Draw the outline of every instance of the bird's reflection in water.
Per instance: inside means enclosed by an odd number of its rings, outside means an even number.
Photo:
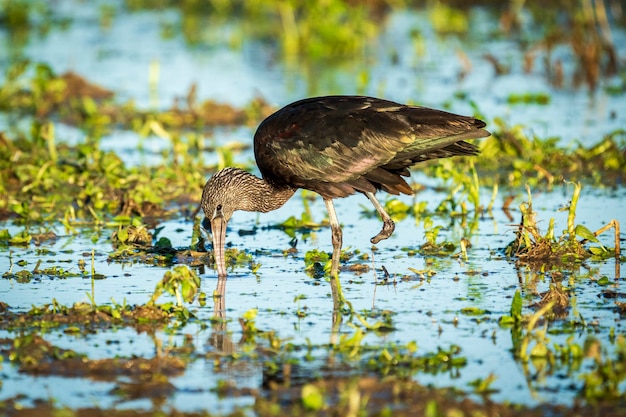
[[[210,345],[219,352],[230,356],[234,351],[235,344],[233,342],[227,331],[226,308],[226,277],[218,277],[218,283],[213,295],[214,307],[214,311],[212,319],[212,332],[209,341]]]
[[[229,335],[227,330],[226,303],[226,290],[227,276],[220,276],[215,290],[213,294],[214,308],[212,319],[212,332],[209,338],[209,342],[212,347],[218,351],[228,355],[234,353],[235,344]],[[337,334],[342,322],[342,308],[345,301],[342,291],[340,282],[338,278],[331,277],[330,284],[333,302],[333,306],[331,326],[331,337]],[[244,340],[244,336],[237,344],[241,344]]]
[[[331,292],[333,300],[333,307],[331,327],[331,344],[333,344],[339,339],[337,339],[339,331],[342,321],[342,308],[344,304],[345,300],[343,294],[340,281],[338,276],[330,276],[330,282]]]
[[[270,353],[261,337],[257,342],[254,336],[247,335],[245,330],[242,326],[242,335],[238,342],[233,341],[232,334],[227,328],[228,322],[226,306],[227,276],[219,276],[213,296],[214,307],[211,322],[211,333],[207,341],[211,353],[207,353],[207,358],[213,359],[213,372],[228,376],[228,384],[233,393],[237,392],[242,395],[250,390],[258,389],[258,386],[249,386],[251,377],[258,382],[256,378],[260,377],[261,387],[287,386],[301,379],[305,380],[309,375],[307,370],[298,365],[294,365],[289,362],[277,364],[280,366],[267,366],[266,362],[273,363],[273,359],[268,361],[266,355]],[[338,278],[331,278],[330,283],[333,302],[332,307],[332,314],[330,340],[331,345],[337,343],[345,304],[340,283]],[[221,359],[237,357],[238,351],[246,350],[243,345],[251,345],[255,345],[253,350],[259,354],[259,360],[223,360]],[[332,369],[334,362],[334,358],[332,354],[327,359],[327,363]],[[274,352],[270,355],[274,358]]]

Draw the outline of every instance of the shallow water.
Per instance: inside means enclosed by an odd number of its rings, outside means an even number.
[[[531,312],[532,293],[548,291],[550,278],[525,269],[502,257],[501,250],[513,239],[519,204],[526,200],[525,189],[507,191],[517,196],[511,208],[512,222],[501,209],[503,195],[498,196],[493,213],[477,219],[467,259],[435,258],[432,262],[419,255],[407,256],[406,248],[417,249],[424,241],[424,225],[410,218],[397,222],[396,234],[373,250],[369,240],[381,227],[379,221],[362,215],[368,200],[359,195],[336,202],[339,219],[344,226],[344,246],[370,255],[370,271],[360,274],[344,271],[341,275],[345,295],[356,311],[392,311],[395,330],[385,334],[367,333],[363,343],[375,345],[416,341],[419,355],[459,344],[468,363],[454,372],[436,374],[416,373],[415,380],[438,387],[451,386],[470,391],[469,382],[493,374],[497,377],[491,399],[533,405],[545,402],[571,404],[581,386],[577,371],[567,378],[565,366],[551,375],[528,378],[512,354],[511,330],[498,326],[499,318],[510,313],[511,299],[518,288],[525,297],[525,313]],[[469,101],[452,98],[457,91],[465,92],[490,122],[501,117],[510,125],[521,124],[541,137],[556,135],[565,143],[593,143],[626,123],[624,95],[590,94],[583,88],[554,90],[538,71],[527,75],[517,66],[523,56],[516,43],[489,38],[496,23],[484,18],[488,12],[478,9],[473,16],[476,25],[468,42],[439,38],[428,30],[426,13],[393,13],[379,42],[379,61],[368,67],[371,81],[363,93],[439,107],[448,101],[455,112],[472,113]],[[49,63],[56,72],[72,70],[144,106],[168,107],[174,98],[184,96],[192,83],[198,82],[198,96],[243,105],[258,94],[279,106],[311,93],[309,80],[263,55],[266,51],[253,41],[244,42],[242,49],[187,47],[182,39],[160,40],[159,22],[174,18],[170,12],[143,12],[116,16],[109,30],[97,26],[98,9],[86,3],[65,1],[59,10],[74,16],[69,28],[30,42],[22,52],[31,59]],[[226,295],[227,334],[237,350],[241,331],[236,320],[251,308],[258,308],[257,328],[276,331],[279,337],[297,345],[329,343],[333,336],[331,291],[327,281],[313,279],[304,272],[304,254],[311,249],[330,250],[330,230],[324,227],[305,235],[298,233],[297,254],[283,256],[292,238],[274,226],[305,211],[299,193],[280,210],[267,214],[237,213],[229,225],[228,240],[234,247],[252,254],[262,266],[255,275],[246,268],[237,269],[228,277]],[[108,229],[93,243],[91,231],[70,237],[57,225],[58,241],[38,247],[0,247],[0,272],[10,271],[9,259],[28,262],[22,269],[32,270],[37,261],[77,272],[80,258],[90,265],[92,249],[95,253],[95,270],[106,278],[95,282],[96,303],[145,304],[167,268],[129,262],[109,262],[106,255],[112,251]],[[564,345],[569,336],[581,346],[590,334],[602,340],[609,352],[613,351],[607,337],[612,327],[617,335],[625,333],[613,301],[600,297],[599,277],[610,277],[609,288],[618,289],[625,275],[616,276],[615,260],[585,263],[577,270],[563,272],[576,300],[569,319],[580,313],[590,325],[573,333],[549,334],[551,343]],[[142,408],[151,407],[150,400],[121,400],[110,393],[114,382],[82,382],[78,378],[24,375],[6,361],[2,364],[1,400],[25,393],[29,400],[53,398],[61,405]],[[251,405],[252,397],[220,398],[212,390],[220,380],[234,380],[238,387],[259,388],[263,375],[260,364],[250,361],[238,367],[216,371],[210,359],[193,361],[182,376],[171,379],[177,390],[168,400],[168,406],[186,410],[209,408],[214,412],[228,412],[235,407]],[[19,312],[55,301],[64,305],[88,301],[93,286],[90,279],[38,276],[23,284],[11,279],[0,279],[0,299]],[[123,328],[76,337],[53,328],[44,337],[56,346],[84,353],[93,359],[135,355],[150,357],[156,353],[155,341],[150,335]],[[576,221],[595,231],[614,218],[625,226],[624,188],[612,191],[583,188]],[[129,164],[159,163],[169,144],[155,137],[140,138],[132,132],[116,131],[104,138],[103,148],[114,150]],[[533,203],[545,232],[549,219],[555,217],[557,235],[566,228],[567,212],[557,211],[571,199],[572,187],[566,185],[551,192],[533,192]],[[154,336],[168,346],[181,345],[185,334],[190,334],[198,355],[224,347],[211,342],[211,329],[192,324],[172,332],[157,331]],[[355,68],[330,69],[319,76],[315,94],[356,92]],[[190,245],[193,222],[181,218],[159,223],[174,247],[186,248]],[[549,92],[552,101],[546,106],[507,104],[508,93]],[[212,133],[218,146],[233,141],[249,143],[254,132],[250,128],[219,129]],[[442,238],[455,242],[467,234],[460,221],[435,218]],[[481,58],[487,51],[514,66],[510,75],[495,77],[491,64]],[[424,30],[427,54],[417,57],[407,34],[414,26]],[[461,67],[456,51],[461,47],[472,61],[473,69],[463,81],[456,80]],[[61,126],[57,131],[60,141],[81,142],[83,133],[73,128]],[[210,295],[218,282],[211,269],[201,271],[202,290]],[[429,210],[446,196],[427,187],[416,199],[430,201]],[[206,306],[192,305],[197,317],[206,322],[215,314],[210,297]],[[155,61],[159,68],[158,94],[150,91],[147,73]],[[323,221],[326,211],[320,198],[309,204],[315,221]],[[626,33],[616,27],[614,34],[620,56],[626,55]],[[408,269],[433,269],[437,274],[424,281]],[[488,310],[477,317],[461,313],[467,306]],[[392,46],[397,49],[400,63],[392,64],[387,51]],[[613,247],[613,238],[609,232],[599,238],[604,246]],[[382,285],[382,265],[392,274],[388,284]],[[416,172],[412,178],[421,183],[437,183]],[[0,227],[14,233],[22,229],[5,221]],[[313,354],[322,362],[326,353],[318,348]],[[491,191],[483,189],[481,201],[488,202]],[[243,161],[253,158],[248,151],[236,157]],[[9,331],[0,331],[0,338],[16,336]],[[305,318],[296,316],[298,309],[305,309]],[[341,333],[352,333],[351,327],[342,326]],[[8,60],[0,47],[0,63]],[[307,296],[298,303],[293,299],[301,294]],[[237,233],[256,229],[255,235]],[[400,199],[412,205],[411,196]],[[43,256],[37,250],[49,249]]]
[[[499,250],[513,239],[512,227],[504,215],[496,210],[494,217],[479,220],[478,230],[472,237],[467,262],[443,257],[430,266],[437,274],[427,280],[400,280],[401,275],[413,275],[407,268],[426,269],[425,261],[421,256],[407,257],[401,248],[419,246],[423,241],[423,230],[409,219],[399,222],[397,232],[387,241],[379,244],[372,263],[377,270],[358,275],[348,272],[341,275],[345,295],[356,311],[392,311],[395,330],[384,335],[368,334],[363,342],[371,345],[417,341],[420,355],[459,344],[468,364],[454,373],[433,375],[419,373],[415,377],[420,383],[469,389],[467,384],[478,377],[484,378],[492,373],[498,378],[493,386],[499,390],[491,399],[535,405],[544,402],[569,404],[579,394],[564,387],[577,380],[567,379],[565,384],[559,372],[529,386],[520,365],[511,355],[511,331],[498,326],[499,317],[509,314],[511,298],[517,288],[527,293],[547,291],[550,280],[516,267],[499,255]],[[256,237],[239,237],[237,231],[279,222],[288,213],[298,212],[300,203],[297,198],[279,211],[260,216],[244,215],[233,218],[228,237],[235,247],[254,253],[259,250],[270,254],[254,256],[262,265],[256,275],[238,269],[228,277],[226,295],[226,318],[235,321],[251,308],[259,308],[256,323],[259,329],[272,330],[295,345],[306,344],[307,339],[320,343],[329,343],[332,336],[332,301],[328,282],[312,279],[304,273],[303,255],[310,249],[330,250],[330,232],[324,228],[298,243],[298,254],[284,258],[280,251],[289,247],[289,236],[278,230],[258,231]],[[223,379],[234,379],[239,386],[258,386],[263,378],[259,365],[233,370],[226,375],[212,372],[210,361],[196,360],[181,377],[171,379],[178,390],[167,404],[185,410],[202,409],[207,403],[220,404],[224,411],[247,404],[246,398],[220,401],[207,389]],[[103,407],[113,405],[117,399],[106,394],[113,386],[108,381],[85,385],[75,383],[73,378],[33,377],[19,374],[8,364],[3,370],[5,383],[0,394],[5,398],[11,397],[27,385],[29,398],[53,398],[70,407],[88,406],[94,402]],[[618,335],[624,332],[613,302],[599,297],[603,288],[585,276],[589,267],[595,279],[605,276],[616,279],[614,260],[602,263],[589,263],[578,271],[564,272],[573,280],[575,308],[588,322],[595,321],[600,325],[574,333],[574,342],[582,345],[589,334],[603,339],[612,326]],[[106,274],[106,279],[95,281],[96,303],[108,303],[113,297],[117,303],[142,304],[148,301],[156,284],[168,268],[107,262],[105,254],[96,255],[96,272]],[[0,279],[0,297],[17,310],[28,310],[31,306],[51,303],[53,298],[65,306],[80,301],[87,302],[91,287],[90,279],[41,277],[28,283]],[[50,330],[45,338],[57,346],[88,354],[91,359],[132,355],[151,357],[155,351],[154,340],[146,334],[137,334],[133,329],[120,329],[79,337],[68,336],[57,330]],[[58,243],[48,248],[56,254],[40,257],[31,249],[11,248],[14,260],[26,260],[28,270],[40,258],[52,264],[75,270],[78,259],[89,261],[90,253],[82,254],[86,247],[103,254],[112,248],[105,237],[95,246],[86,239],[76,238],[69,244],[62,236]],[[337,203],[338,214],[344,221],[344,244],[367,254],[370,250],[368,239],[381,225],[374,219],[354,219],[355,197]],[[211,348],[209,341],[211,332],[189,325],[174,335],[157,332],[155,336],[170,345],[181,344],[182,334],[191,334],[198,354]],[[565,227],[564,221],[553,210],[567,202],[567,196],[556,192],[535,197],[541,219],[556,217],[558,230]],[[208,270],[202,276],[202,290],[210,294],[218,283],[214,271]],[[206,307],[192,306],[200,320],[208,320],[215,314],[210,301]],[[174,244],[184,246],[191,233],[164,233]],[[591,202],[598,201],[582,195],[579,213],[598,210]],[[475,307],[489,311],[477,317],[463,314],[461,309]],[[228,325],[232,340],[239,340],[240,327],[233,321]],[[391,274],[393,283],[381,286],[383,264]],[[182,228],[191,229],[191,223],[173,221],[165,224],[171,229]],[[565,344],[570,333],[550,336],[552,343]],[[616,208],[607,218],[614,217],[624,224],[626,216]],[[148,406],[149,401],[124,402],[125,407]],[[321,200],[312,206],[313,213],[322,213]],[[306,317],[299,319],[295,314],[299,307],[306,310]],[[602,199],[617,206],[623,197]],[[8,270],[6,256],[0,263],[2,271]],[[298,295],[305,295],[299,306],[293,300]],[[610,247],[612,239],[606,236],[601,242]],[[594,229],[599,222],[588,220],[588,227]],[[446,236],[452,236],[459,231],[453,226]]]

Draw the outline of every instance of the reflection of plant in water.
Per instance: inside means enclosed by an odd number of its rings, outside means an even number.
[[[576,388],[587,399],[592,401],[617,399],[626,394],[623,384],[626,380],[626,339],[621,335],[608,341],[614,346],[614,355],[610,354],[607,347],[593,336],[587,336],[582,346],[575,342],[576,336],[572,335],[563,343],[553,343],[549,337],[549,327],[554,315],[550,315],[554,301],[546,302],[535,312],[529,315],[522,314],[522,298],[518,289],[513,298],[510,315],[502,317],[500,321],[501,326],[510,327],[513,346],[513,355],[521,364],[531,391],[545,383],[546,376],[558,374],[564,372],[571,378],[576,375],[584,383]],[[577,321],[568,324],[562,331],[568,331],[568,326],[572,326],[571,333],[578,327],[584,328],[588,325],[580,315]]]
[[[255,342],[255,336],[260,332],[256,325],[256,320],[258,309],[254,308],[249,310],[245,312],[239,320],[242,329],[243,335],[243,340],[248,343]]]
[[[22,370],[27,371],[31,369],[35,369],[45,362],[60,360],[71,358],[85,358],[87,357],[70,350],[61,349],[52,345],[46,341],[38,333],[29,333],[18,336],[13,340],[13,345],[10,350],[9,359],[12,362],[17,364]]]
[[[35,332],[15,337],[11,346],[5,347],[7,339],[0,340],[0,350],[8,355],[10,361],[23,373],[40,376],[71,375],[75,378],[89,378],[89,380],[115,382],[115,388],[110,392],[127,398],[149,398],[156,401],[174,392],[175,388],[170,382],[170,377],[180,376],[184,371],[190,359],[185,353],[193,349],[193,345],[186,339],[182,347],[168,348],[165,352],[161,352],[161,343],[154,338],[158,354],[152,358],[143,358],[138,356],[91,359],[87,355],[53,345]],[[53,415],[41,411],[36,415]]]
[[[517,258],[518,265],[540,271],[542,276],[551,276],[549,288],[533,306],[538,311],[527,317],[522,315],[522,299],[518,290],[513,299],[510,316],[503,317],[500,324],[511,327],[514,355],[521,363],[531,389],[543,383],[546,376],[553,375],[566,367],[569,373],[578,372],[585,357],[595,358],[590,371],[580,374],[585,383],[580,389],[588,399],[613,399],[620,395],[618,387],[626,378],[626,370],[618,367],[609,372],[614,360],[607,355],[604,349],[602,355],[590,355],[587,342],[581,348],[570,336],[565,345],[553,344],[550,339],[548,328],[553,321],[566,319],[569,315],[569,309],[575,280],[571,278],[568,287],[564,286],[562,281],[567,269],[581,264],[582,260],[592,257],[602,260],[614,257],[619,266],[619,224],[614,220],[594,233],[583,226],[575,223],[576,210],[582,186],[578,183],[574,185],[573,195],[568,210],[567,227],[558,238],[554,233],[555,223],[551,218],[546,234],[542,234],[538,229],[536,214],[533,210],[531,194],[528,186],[528,201],[519,206],[523,217],[516,233],[516,239],[505,248],[505,255]],[[615,248],[601,246],[596,236],[610,228],[615,228]],[[563,324],[565,330],[588,326],[581,314],[574,311],[576,318]],[[588,241],[598,244],[588,249],[584,248]],[[534,289],[535,276],[528,285]],[[599,341],[589,346],[597,346],[596,352],[600,349]],[[618,348],[617,357],[623,354]]]
[[[624,389],[624,383],[626,380],[626,339],[623,335],[619,335],[614,344],[614,353],[612,356],[606,346],[602,345],[600,341],[590,336],[585,342],[584,349],[585,356],[592,359],[593,362],[591,371],[581,374],[581,378],[584,382],[581,392],[587,399],[594,401],[623,398],[626,393]]]

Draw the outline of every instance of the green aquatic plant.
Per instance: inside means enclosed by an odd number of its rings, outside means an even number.
[[[0,231],[0,240],[6,244],[22,246],[27,246],[33,238],[27,227],[25,229],[18,233],[12,236],[7,229]]]
[[[380,31],[380,26],[376,24],[376,11],[365,4],[355,3],[343,0],[332,0],[321,2],[306,0],[299,1],[281,0],[270,2],[257,0],[225,2],[221,0],[212,0],[205,2],[186,2],[166,1],[161,3],[159,7],[168,7],[180,13],[180,19],[175,23],[168,23],[164,30],[165,34],[181,33],[186,41],[193,45],[222,43],[231,47],[240,45],[244,39],[254,39],[266,42],[274,47],[285,61],[293,63],[300,61],[317,62],[360,55],[368,48]],[[127,0],[126,3],[131,11],[156,8],[154,2],[142,0]]]
[[[254,274],[256,273],[262,265],[254,261],[254,256],[247,251],[243,250],[239,250],[235,248],[228,248],[225,252],[226,264],[226,268],[232,270],[238,268],[247,267],[248,270]]]
[[[313,411],[319,411],[323,409],[326,401],[324,395],[323,391],[317,386],[313,384],[306,384],[302,386],[301,393],[302,404],[305,409]]]
[[[546,105],[550,103],[550,96],[545,93],[528,93],[520,94],[512,93],[507,97],[507,102],[511,104],[531,104]]]
[[[435,2],[430,9],[429,17],[434,30],[440,34],[463,34],[469,31],[470,23],[467,11],[455,7],[442,2]]]
[[[321,278],[325,275],[329,273],[331,265],[331,256],[326,252],[317,250],[316,248],[311,250],[307,251],[304,257],[305,267],[305,272],[314,278]]]
[[[311,230],[320,228],[322,224],[313,221],[309,213],[305,212],[304,211],[299,219],[295,216],[291,216],[281,223],[275,227],[277,227],[283,230],[286,234],[292,238],[295,238],[296,232],[300,232],[304,236],[308,236]]]
[[[480,176],[482,186],[491,186],[495,184],[514,189],[526,184],[532,187],[550,188],[565,181],[578,182],[600,188],[611,188],[626,181],[626,156],[623,151],[626,144],[626,130],[620,129],[612,132],[589,146],[575,141],[570,145],[563,145],[561,138],[555,137],[541,138],[533,134],[529,134],[526,128],[520,125],[508,126],[504,120],[496,118],[493,122],[492,136],[479,141],[481,153],[472,159]]]
[[[298,295],[294,297],[294,302],[297,303],[296,316],[299,318],[303,318],[307,316],[307,314],[306,309],[307,311],[306,305],[303,310],[300,304],[301,300],[306,300],[307,296],[303,294]]]
[[[150,299],[150,304],[154,304],[159,297],[165,292],[175,296],[176,298],[177,307],[183,309],[185,302],[190,303],[194,301],[199,292],[200,286],[200,279],[194,271],[185,265],[177,265],[171,270],[166,272],[161,280],[157,285]]]
[[[0,133],[1,150],[0,180],[6,191],[0,199],[0,209],[9,210],[18,222],[23,224],[48,223],[61,219],[66,226],[73,230],[73,224],[83,224],[90,219],[93,224],[102,225],[106,220],[120,214],[125,216],[165,213],[165,201],[171,202],[180,197],[198,194],[205,179],[200,172],[191,172],[190,164],[182,166],[173,166],[165,163],[160,167],[126,167],[115,153],[102,151],[96,141],[72,146],[59,143],[52,148],[47,145],[54,139],[35,124],[34,136],[10,139]]]
[[[256,325],[256,318],[258,313],[258,309],[254,308],[246,311],[239,320],[246,342],[254,342],[254,337],[260,332]]]
[[[419,248],[419,253],[425,256],[450,256],[456,249],[456,245],[450,241],[444,240],[439,240],[439,233],[443,228],[443,226],[435,225],[429,217],[424,220],[424,236],[426,241]]]
[[[121,245],[133,245],[146,246],[151,245],[153,239],[152,235],[144,225],[136,225],[132,224],[127,226],[120,226],[118,230],[114,231],[111,237],[112,242],[114,247]]]
[[[46,63],[31,63],[27,61],[19,61],[7,69],[4,82],[0,84],[0,110],[7,113],[10,120],[30,115],[39,119],[54,120],[78,127],[87,132],[93,140],[110,133],[113,128],[123,128],[134,131],[143,136],[151,134],[174,141],[181,137],[181,132],[205,132],[209,126],[253,125],[271,113],[274,109],[261,99],[254,99],[241,109],[211,100],[196,102],[195,85],[191,86],[184,107],[174,102],[171,108],[164,110],[138,109],[133,101],[119,102],[114,92],[92,83],[76,73],[68,72],[58,75]],[[194,145],[200,142],[193,134],[189,139]]]
[[[391,198],[386,200],[384,206],[386,213],[391,217],[394,222],[403,221],[410,213],[414,213],[413,207],[410,206],[397,198]],[[368,211],[375,213],[375,211],[371,211],[371,209],[367,208]],[[366,208],[362,205],[361,207]]]
[[[480,203],[480,188],[482,184],[479,179],[479,174],[475,166],[473,161],[467,158],[455,158],[454,160],[446,159],[435,160],[436,162],[426,165],[426,170],[430,176],[442,180],[445,186],[450,190],[448,195],[441,201],[435,210],[436,212],[450,216],[467,215],[468,211],[467,202],[471,203],[475,213],[480,213],[483,209]]]
[[[619,230],[619,223],[613,220],[605,227],[594,233],[582,224],[575,224],[576,210],[582,188],[581,183],[574,183],[573,195],[568,208],[567,228],[560,237],[555,236],[554,225],[554,219],[550,220],[548,229],[545,234],[541,234],[537,225],[536,213],[533,209],[530,187],[527,187],[528,201],[521,204],[520,208],[522,219],[516,232],[516,238],[504,250],[506,256],[514,257],[523,262],[546,264],[568,264],[580,262],[593,255],[601,259],[612,257],[619,258],[620,251]],[[602,246],[597,238],[599,234],[605,231],[611,227],[615,228],[615,245],[613,249]],[[599,245],[587,250],[584,245],[589,241]]]
[[[500,321],[501,324],[519,326],[522,321],[522,311],[523,303],[520,291],[517,289],[512,299],[509,316],[503,316]]]
[[[483,378],[478,378],[474,380],[469,382],[468,385],[472,386],[476,394],[484,395],[488,395],[499,391],[500,390],[491,386],[498,378],[491,372],[487,377]]]

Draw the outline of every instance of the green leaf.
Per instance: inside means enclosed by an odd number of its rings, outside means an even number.
[[[465,315],[474,316],[478,316],[483,315],[488,313],[487,311],[474,306],[469,306],[471,307],[466,307],[461,309],[461,313]]]
[[[111,310],[111,315],[114,319],[118,319],[118,320],[122,318],[122,316],[120,310],[116,309],[112,309],[114,310]]]
[[[578,224],[575,228],[575,233],[577,236],[590,241],[593,242],[598,243],[599,241],[595,235],[586,227],[582,225]]]
[[[324,263],[328,261],[330,258],[329,254],[325,252],[317,250],[318,249],[312,249],[314,250],[307,251],[304,257],[305,265],[310,265],[316,262]]]
[[[310,410],[317,411],[321,410],[324,406],[324,397],[322,392],[319,387],[312,384],[307,384],[302,387],[301,395],[304,407]]]
[[[127,242],[129,238],[128,228],[122,228],[118,231],[117,236],[118,240],[123,243]]]
[[[548,355],[549,351],[545,344],[541,343],[536,344],[531,351],[531,357],[538,358],[545,357]]]
[[[299,222],[298,221],[295,216],[292,216],[290,217],[282,223],[279,225],[285,228],[295,228],[297,227]]]
[[[258,309],[254,308],[252,309],[250,309],[243,314],[243,319],[247,321],[252,320],[253,320],[256,318],[258,311]]]
[[[32,236],[25,230],[8,239],[11,244],[24,245],[29,244],[32,238]]]
[[[516,322],[514,318],[510,316],[502,316],[499,321],[499,325],[503,326],[507,326],[512,325]]]
[[[442,413],[440,413],[438,405],[436,399],[435,401],[434,399],[429,401],[426,405],[424,412],[424,417],[438,417],[442,415]]]
[[[117,215],[119,216],[115,216],[112,220],[112,222],[116,224],[127,225],[131,223],[131,217],[126,215]]]
[[[0,230],[0,241],[9,241],[11,238],[11,236],[8,230],[7,229],[4,229]]]
[[[608,251],[603,247],[590,247],[589,250],[592,254],[598,256],[606,254]]]
[[[172,248],[171,240],[165,237],[162,237],[155,243],[155,247],[160,248]]]
[[[516,290],[515,294],[512,301],[511,308],[511,317],[517,322],[521,321],[522,315],[522,299],[521,294],[519,290]]]

